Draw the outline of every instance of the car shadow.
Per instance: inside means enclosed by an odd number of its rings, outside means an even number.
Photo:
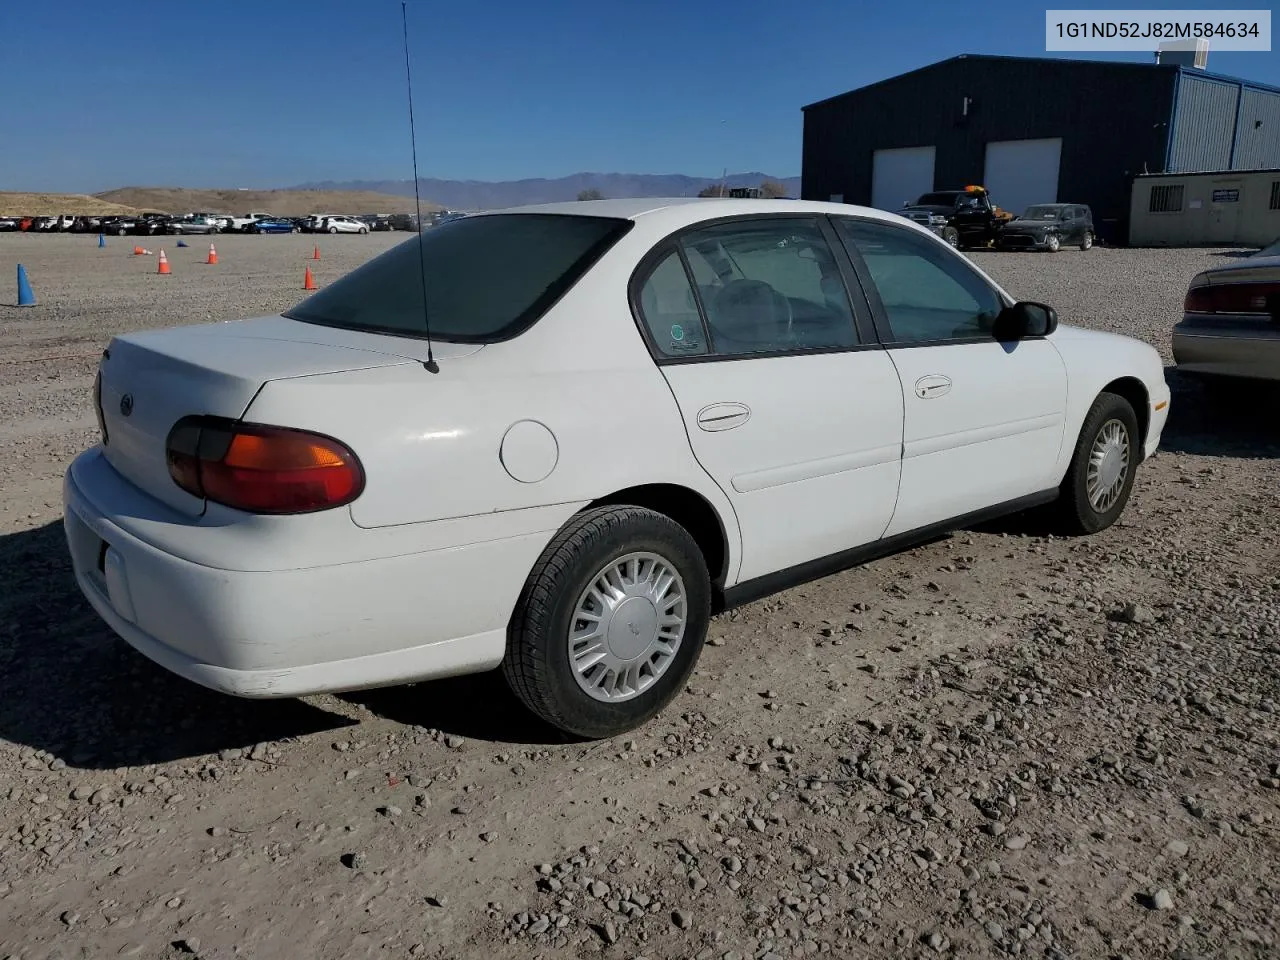
[[[107,769],[171,762],[339,728],[357,722],[297,700],[246,700],[218,694],[178,677],[149,662],[111,632],[82,597],[72,575],[60,521],[0,537],[0,570],[4,570],[5,590],[0,595],[0,738],[37,752],[36,761],[47,764],[57,761],[82,769]]]
[[[1245,249],[1234,249],[1218,251],[1209,254],[1215,257],[1231,259],[1245,259],[1250,257],[1257,253],[1260,248],[1249,248]]]
[[[368,709],[376,715],[402,724],[419,726],[475,740],[512,745],[547,746],[579,742],[541,720],[522,705],[508,687],[499,670],[484,673],[432,681],[406,686],[384,688],[340,694],[340,698]]]
[[[1280,456],[1280,431],[1274,413],[1280,400],[1280,384],[1260,383],[1223,383],[1214,387],[1178,371],[1176,367],[1168,366],[1164,372],[1172,394],[1168,420],[1162,436],[1160,450],[1204,456],[1274,459]]]

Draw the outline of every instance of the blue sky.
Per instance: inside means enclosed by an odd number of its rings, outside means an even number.
[[[719,175],[724,167],[788,176],[800,172],[801,105],[960,53],[1044,56],[1044,5],[1008,0],[963,5],[929,0],[816,0],[787,4],[729,0],[621,2],[482,0],[466,3],[408,0],[421,175],[486,180],[560,176],[581,171]],[[406,179],[411,175],[398,0],[184,0],[0,0],[0,190],[98,191],[124,185],[267,188],[321,179]],[[1210,54],[1210,70],[1280,85],[1280,52]],[[1088,54],[1091,59],[1149,59],[1143,54]],[[1201,1],[1196,9],[1248,6]]]

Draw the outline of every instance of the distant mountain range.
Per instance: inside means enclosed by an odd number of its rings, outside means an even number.
[[[538,203],[575,200],[583,191],[596,190],[607,198],[696,196],[703,188],[721,183],[720,178],[706,178],[675,174],[579,173],[556,179],[529,179],[497,182],[420,178],[419,183],[422,199],[454,210],[479,210]],[[380,180],[324,181],[301,184],[288,190],[367,191],[405,196],[413,196],[413,180]],[[731,174],[724,178],[728,187],[754,187],[766,180],[778,181],[785,187],[788,196],[800,197],[800,177],[777,177],[757,172]]]

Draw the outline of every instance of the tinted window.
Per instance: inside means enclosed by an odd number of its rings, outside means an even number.
[[[931,239],[895,227],[862,221],[840,220],[838,227],[842,237],[861,255],[880,296],[895,342],[919,342],[991,336],[995,319],[1004,306],[996,292],[947,247]]]
[[[711,351],[718,355],[728,355],[848,347],[858,344],[849,300],[837,263],[817,221],[809,218],[771,218],[752,221],[735,221],[695,230],[681,236],[679,242],[689,263],[706,317]]]
[[[427,314],[433,338],[466,342],[485,342],[515,335],[532,323],[632,226],[630,221],[608,218],[543,214],[501,214],[463,218],[411,238],[353,271],[285,313],[291,319],[340,327],[421,336],[425,335],[421,268],[425,273]]]
[[[922,195],[917,201],[917,205],[934,206],[953,206],[958,198],[961,194],[954,192],[939,192]]]
[[[1066,211],[1062,208],[1051,205],[1036,205],[1028,208],[1023,215],[1023,219],[1032,220],[1053,220],[1059,218],[1059,215]]]
[[[706,338],[691,284],[678,253],[673,249],[660,260],[640,289],[640,311],[656,348],[666,356],[695,356],[707,353]]]

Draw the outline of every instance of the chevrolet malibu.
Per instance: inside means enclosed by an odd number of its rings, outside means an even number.
[[[1050,503],[1066,529],[1083,535],[1108,528],[1126,507],[1138,465],[1157,450],[1170,399],[1158,353],[1135,340],[1060,325],[1051,306],[1016,300],[947,243],[899,217],[849,205],[775,200],[678,199],[561,203],[471,215],[409,239],[278,316],[121,335],[103,353],[95,386],[101,441],[70,464],[64,486],[66,535],[78,585],[107,625],[145,655],[188,680],[240,697],[284,697],[397,684],[499,668],[530,710],[570,735],[599,739],[631,729],[660,712],[692,673],[712,614],[992,517]]]

